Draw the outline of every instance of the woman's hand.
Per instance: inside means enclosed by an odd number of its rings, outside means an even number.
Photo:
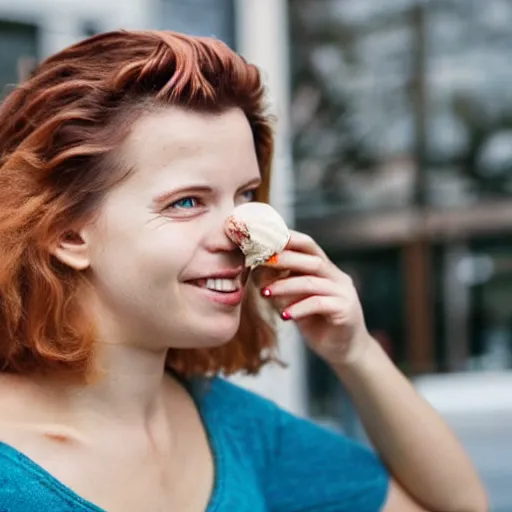
[[[375,343],[367,331],[360,302],[351,278],[332,263],[315,241],[307,235],[292,230],[290,240],[286,249],[275,258],[270,265],[274,270],[289,270],[289,276],[278,279],[265,286],[262,291],[263,296],[273,299],[284,320],[294,320],[303,334],[312,350],[332,366],[339,367],[359,361],[370,344]]]
[[[278,272],[263,290],[263,295],[274,301],[285,318],[294,319],[306,338],[311,348],[331,365],[349,393],[370,439],[393,476],[401,484],[392,483],[386,510],[428,510],[483,511],[488,509],[485,490],[465,451],[445,423],[426,401],[422,399],[404,375],[399,372],[367,330],[358,296],[351,279],[334,265],[316,243],[308,236],[294,232],[287,247],[270,266]],[[264,268],[262,278],[270,277],[271,273]],[[283,277],[285,271],[290,274]]]

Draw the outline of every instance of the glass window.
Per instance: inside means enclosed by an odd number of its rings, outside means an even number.
[[[34,25],[0,20],[0,83],[1,97],[5,96],[9,89],[18,83],[20,78],[27,75],[33,67],[38,56],[38,28]]]
[[[442,207],[466,206],[487,197],[503,196],[512,192],[512,69],[509,63],[512,44],[512,3],[508,0],[450,0],[439,2],[352,0],[290,0],[293,100],[292,107],[293,143],[300,217],[348,210],[356,212],[395,209],[414,204]]]

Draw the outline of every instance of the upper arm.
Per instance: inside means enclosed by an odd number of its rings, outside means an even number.
[[[409,496],[395,480],[391,479],[387,499],[385,505],[381,512],[431,512],[421,506]]]

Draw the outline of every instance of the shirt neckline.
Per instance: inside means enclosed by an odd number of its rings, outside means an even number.
[[[206,433],[213,459],[214,469],[214,476],[212,489],[205,512],[216,512],[222,500],[225,476],[225,467],[223,453],[223,440],[219,432],[217,422],[214,418],[210,417],[212,412],[204,403],[204,398],[199,396],[203,393],[203,379],[193,382],[187,382],[180,379],[179,380],[191,397],[195,404],[204,429]],[[79,506],[88,512],[107,512],[92,502],[82,497],[72,489],[63,483],[43,467],[19,450],[7,443],[0,440],[0,455],[4,455],[14,462],[22,465],[28,470],[38,476],[41,484],[49,487],[62,498]],[[209,380],[206,385],[211,386],[213,381]]]

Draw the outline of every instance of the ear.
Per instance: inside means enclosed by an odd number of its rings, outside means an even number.
[[[80,271],[89,268],[90,262],[89,247],[87,241],[87,237],[82,233],[74,231],[68,231],[62,235],[58,242],[51,250],[52,254],[60,261],[69,267]]]

